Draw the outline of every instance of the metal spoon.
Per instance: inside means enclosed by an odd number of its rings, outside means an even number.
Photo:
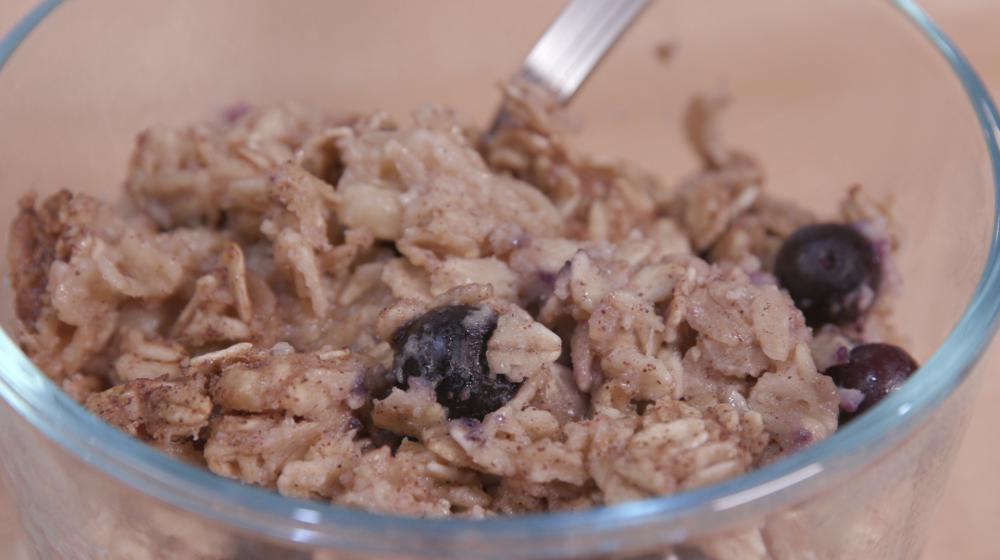
[[[518,72],[519,76],[539,84],[552,92],[560,103],[566,103],[578,90],[589,75],[626,29],[648,4],[648,0],[570,0],[532,49]],[[489,129],[494,132],[504,117],[501,108]]]

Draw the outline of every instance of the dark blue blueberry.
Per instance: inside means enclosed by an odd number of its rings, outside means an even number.
[[[472,418],[481,420],[485,415],[501,407],[513,397],[519,386],[502,375],[490,373],[486,358],[486,343],[498,324],[496,313],[487,306],[452,305],[433,309],[401,328],[393,337],[394,359],[392,374],[395,385],[406,388],[411,378],[419,377],[433,385],[439,403],[448,409],[448,418]]]
[[[857,320],[870,306],[879,286],[881,276],[879,259],[871,242],[855,228],[844,224],[830,223],[805,226],[796,231],[784,241],[776,257],[774,272],[781,286],[786,289],[811,326],[818,326],[828,323],[842,324]]]
[[[845,411],[841,413],[841,422],[845,422],[866,411],[898,388],[918,369],[918,365],[908,353],[897,346],[881,343],[859,345],[851,350],[848,362],[830,367],[825,373],[831,377],[837,386],[860,391],[865,397],[853,412]]]

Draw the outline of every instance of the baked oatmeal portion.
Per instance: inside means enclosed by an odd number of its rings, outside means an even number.
[[[898,276],[891,263],[897,244],[887,206],[852,186],[837,214],[823,218],[766,193],[764,174],[755,159],[722,143],[716,119],[725,100],[712,95],[695,100],[684,124],[702,167],[675,186],[631,165],[578,153],[569,143],[562,110],[529,85],[508,84],[504,124],[487,136],[448,109],[428,106],[402,124],[382,113],[342,118],[289,104],[229,111],[224,118],[187,127],[154,127],[139,135],[130,163],[124,204],[114,205],[67,191],[22,200],[8,253],[22,348],[54,381],[105,421],[171,455],[228,477],[290,495],[402,515],[475,517],[582,508],[675,493],[739,475],[825,438],[904,381],[917,365],[897,347],[888,320]]]

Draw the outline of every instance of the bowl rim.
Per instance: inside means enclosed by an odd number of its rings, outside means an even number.
[[[655,532],[652,543],[674,542],[739,518],[751,508],[770,509],[831,485],[855,468],[872,462],[915,431],[926,417],[957,388],[988,345],[997,328],[1000,307],[1000,116],[982,81],[960,51],[913,0],[888,0],[943,56],[962,85],[976,115],[990,160],[995,199],[989,254],[974,295],[953,330],[917,375],[890,397],[828,439],[773,464],[718,484],[668,496],[581,511],[491,518],[482,520],[452,519],[425,519],[373,513],[284,497],[273,492],[235,482],[172,459],[104,423],[73,401],[32,364],[6,332],[0,329],[0,396],[20,415],[52,441],[86,464],[144,495],[242,531],[278,540],[312,546],[380,552],[405,550],[409,554],[432,556],[454,551],[456,546],[476,546],[480,552],[512,557],[527,553],[543,556],[588,550],[615,550],[615,544]],[[42,0],[0,40],[0,69],[28,36],[63,0]]]

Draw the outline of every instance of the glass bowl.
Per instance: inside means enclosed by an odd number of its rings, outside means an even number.
[[[900,263],[905,282],[896,320],[923,367],[902,389],[826,441],[736,480],[668,497],[579,512],[470,521],[417,519],[378,515],[284,498],[175,462],[95,419],[49,382],[6,335],[0,335],[0,460],[32,552],[40,558],[602,558],[659,557],[735,559],[917,558],[926,522],[961,437],[976,381],[973,367],[995,331],[1000,291],[995,239],[999,133],[994,106],[970,66],[913,2],[860,0],[721,2],[670,0],[653,4],[571,104],[587,120],[577,144],[592,152],[626,157],[674,181],[696,167],[680,131],[681,112],[693,93],[725,86],[734,98],[724,124],[730,142],[757,155],[768,172],[767,188],[829,216],[848,185],[859,182],[878,195],[892,194],[904,237]],[[217,1],[161,4],[97,0],[84,3],[43,2],[0,43],[0,147],[1,221],[9,224],[21,193],[64,188],[116,197],[135,134],[152,123],[184,123],[208,116],[234,102],[292,99],[340,110],[384,109],[399,115],[426,101],[446,102],[486,124],[499,98],[497,83],[510,73],[560,8],[560,2],[488,3],[441,0],[433,3]],[[7,282],[0,305],[5,326],[13,321]],[[653,53],[666,42],[677,47],[666,62]]]

